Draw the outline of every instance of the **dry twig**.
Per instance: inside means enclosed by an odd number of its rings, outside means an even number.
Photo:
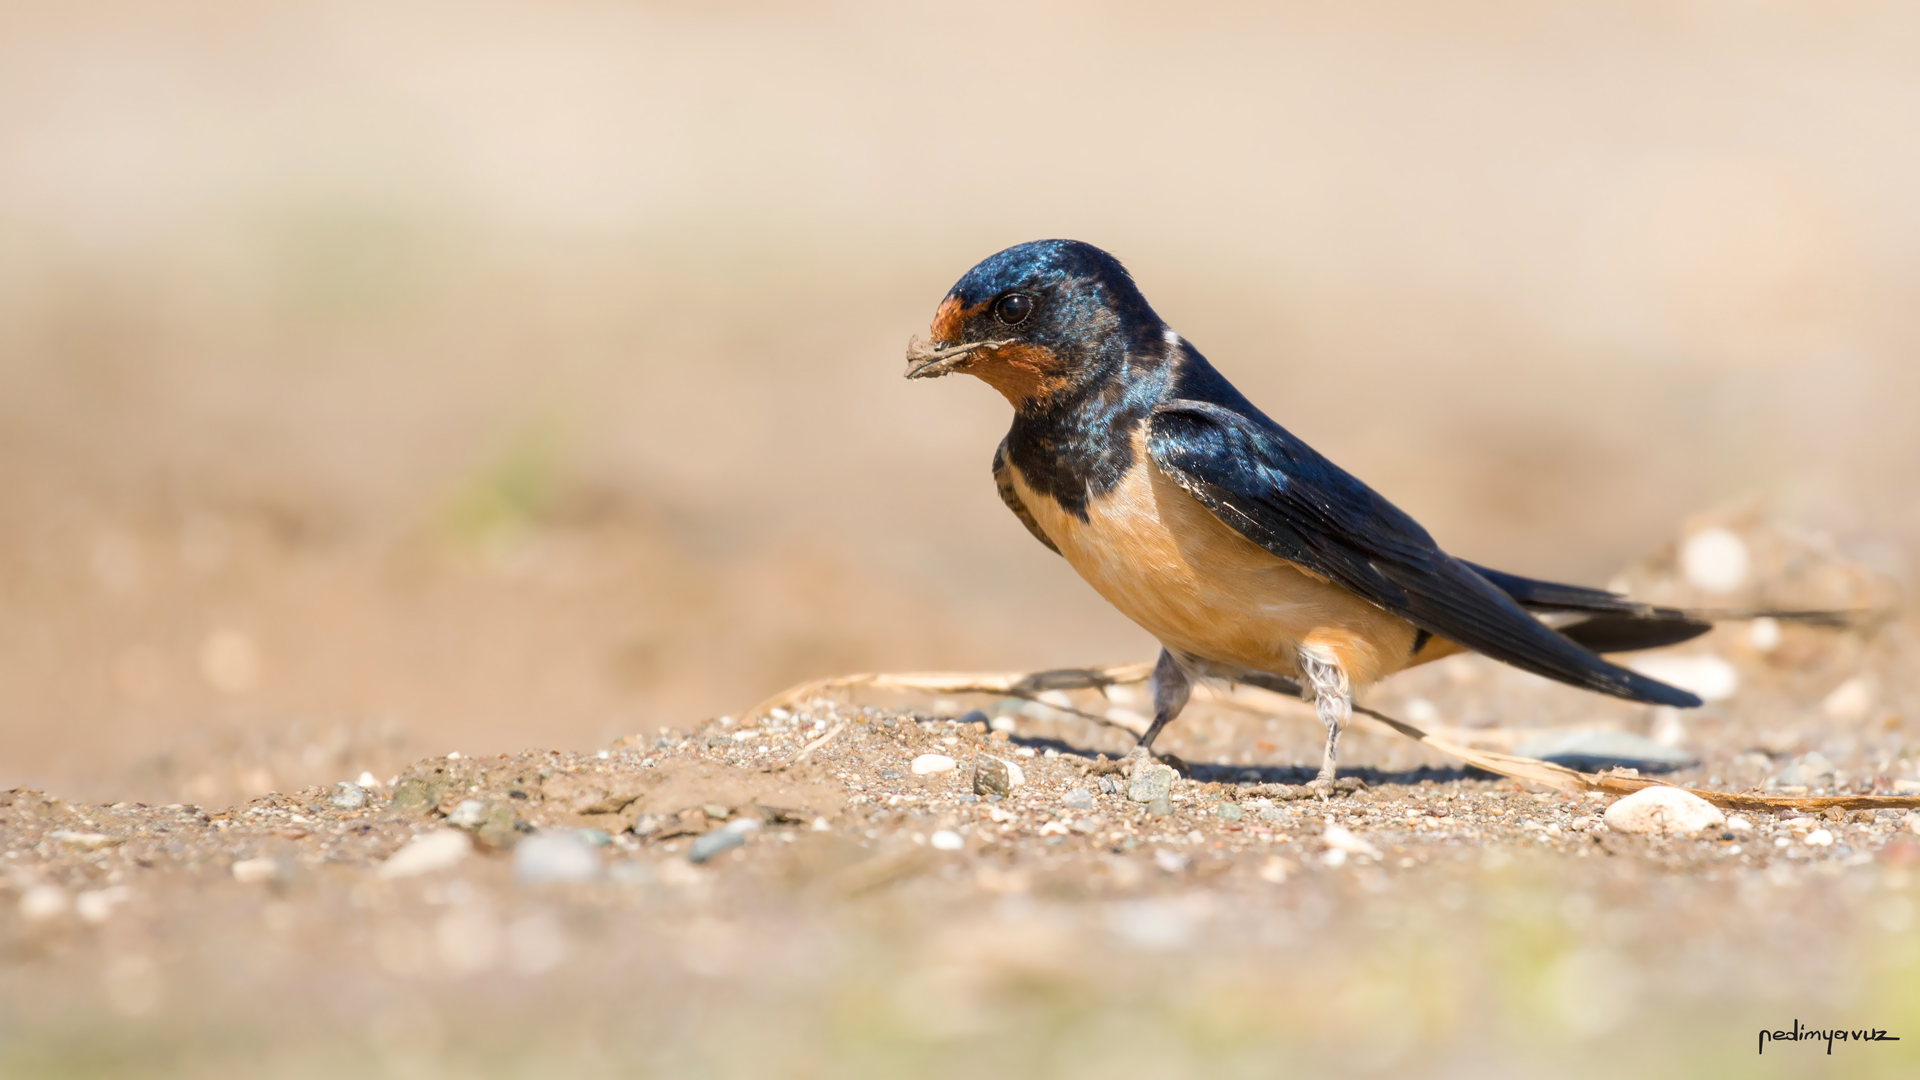
[[[812,697],[862,688],[944,694],[989,694],[1035,700],[1042,691],[1091,689],[1145,682],[1151,675],[1152,664],[1130,664],[1095,668],[1078,668],[1028,673],[963,673],[861,674],[811,681],[782,692],[748,711],[749,719]],[[1563,791],[1593,791],[1622,796],[1652,786],[1680,787],[1660,780],[1612,770],[1592,775],[1547,761],[1458,745],[1373,709],[1355,705],[1355,710],[1441,753],[1485,771]],[[1721,808],[1762,812],[1893,809],[1920,809],[1920,796],[1771,796],[1682,788]],[[1041,703],[1104,725],[1130,731],[1130,726],[1093,714],[1044,702]],[[789,762],[796,763],[839,730],[838,726]]]

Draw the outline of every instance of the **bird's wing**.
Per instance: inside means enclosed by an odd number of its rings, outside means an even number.
[[[1696,638],[1712,629],[1715,614],[1645,604],[1613,592],[1528,578],[1465,562],[1468,567],[1531,612],[1584,615],[1580,621],[1555,627],[1557,632],[1596,653],[1631,651],[1664,647]]]
[[[1007,459],[1007,442],[1004,437],[993,457],[993,473],[999,494],[1005,504],[1020,520],[1031,534],[1055,554],[1060,554],[1058,547],[1043,531],[1037,521],[1021,499],[1014,485]]]
[[[1337,583],[1428,632],[1530,672],[1595,691],[1638,701],[1687,707],[1701,704],[1693,695],[1609,663],[1531,617],[1515,600],[1467,565],[1442,552],[1421,525],[1272,422],[1208,402],[1177,400],[1159,405],[1150,421],[1147,442],[1153,463],[1227,525],[1271,553]]]

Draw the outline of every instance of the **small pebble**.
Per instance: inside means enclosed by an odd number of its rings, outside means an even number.
[[[1833,764],[1823,755],[1816,750],[1805,755],[1782,770],[1777,781],[1780,786],[1791,787],[1804,787],[1823,786],[1831,781],[1835,770]]]
[[[911,771],[918,776],[953,771],[957,766],[957,761],[952,757],[942,754],[921,754],[912,760]]]
[[[1288,819],[1288,813],[1280,807],[1269,805],[1261,808],[1259,812],[1260,819],[1267,822],[1282,822]]]
[[[1833,834],[1827,829],[1815,829],[1807,835],[1804,842],[1811,846],[1831,846],[1835,841]]]
[[[1136,766],[1128,783],[1127,796],[1133,802],[1150,803],[1156,800],[1169,799],[1175,774],[1172,768],[1165,765],[1142,762]]]
[[[473,845],[469,835],[456,829],[440,829],[416,835],[376,870],[379,877],[388,879],[412,876],[439,871],[456,865],[471,853]]]
[[[18,909],[23,919],[29,922],[43,921],[61,915],[68,909],[70,902],[67,892],[58,886],[49,884],[31,886],[22,895],[18,904]]]
[[[744,845],[745,837],[744,832],[728,829],[721,829],[701,835],[690,844],[687,856],[689,862],[697,864],[704,863],[725,852]]]
[[[478,800],[470,799],[461,801],[447,817],[448,823],[458,827],[469,828],[477,828],[485,821],[487,808],[485,803]]]
[[[1093,808],[1093,794],[1085,788],[1075,788],[1064,796],[1061,801],[1064,807],[1076,810],[1087,810]]]
[[[1727,661],[1711,654],[1677,655],[1655,654],[1626,661],[1625,666],[1643,675],[1694,693],[1706,702],[1716,702],[1733,696],[1740,687],[1739,672]]]
[[[513,848],[513,877],[521,884],[592,881],[601,874],[601,859],[594,846],[579,834],[592,830],[579,830],[571,832],[540,833],[525,839]]]
[[[1243,810],[1237,803],[1224,801],[1217,805],[1215,812],[1218,817],[1231,821],[1241,820],[1243,816]]]
[[[49,832],[49,838],[57,842],[87,849],[97,849],[113,845],[119,842],[104,833],[67,830],[62,829]]]
[[[1738,535],[1724,528],[1709,528],[1694,534],[1686,539],[1681,548],[1680,559],[1682,571],[1689,583],[1707,592],[1724,594],[1738,589],[1747,579],[1751,561],[1747,545]]]
[[[962,850],[965,845],[964,839],[956,831],[943,829],[934,832],[930,838],[931,846],[938,850],[949,851],[955,851]]]
[[[1632,833],[1655,834],[1693,834],[1726,824],[1724,813],[1697,795],[1676,787],[1652,786],[1630,794],[1612,803],[1605,812],[1604,821],[1610,829]]]
[[[1146,813],[1153,817],[1165,817],[1171,815],[1172,807],[1169,798],[1163,796],[1154,799],[1146,805]]]
[[[76,913],[86,922],[97,925],[106,922],[111,916],[114,908],[128,898],[129,890],[124,886],[111,886],[103,889],[84,891],[77,895],[74,906]]]
[[[983,754],[974,758],[975,769],[973,781],[973,792],[980,796],[1007,796],[1014,785],[1013,777],[1016,767],[1001,759]]]
[[[1321,839],[1331,849],[1350,854],[1362,854],[1376,858],[1380,858],[1380,852],[1372,845],[1342,825],[1336,824],[1328,824],[1322,834]]]
[[[1823,713],[1831,719],[1845,721],[1856,721],[1866,718],[1873,708],[1876,696],[1874,684],[1868,677],[1855,677],[1842,683],[1823,699],[1821,707]]]
[[[231,867],[232,875],[236,881],[245,884],[257,884],[271,881],[278,876],[279,870],[278,864],[273,858],[264,856],[237,861]]]
[[[338,809],[350,811],[360,809],[366,806],[368,798],[365,788],[359,784],[344,781],[335,785],[334,791],[330,799],[331,804]]]

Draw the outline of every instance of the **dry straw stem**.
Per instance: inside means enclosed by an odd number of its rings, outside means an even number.
[[[778,707],[789,707],[814,698],[866,689],[942,694],[986,694],[1034,700],[1045,690],[1068,691],[1143,683],[1151,676],[1152,664],[1129,664],[1104,667],[1059,669],[1044,672],[860,674],[816,680],[794,686],[747,711],[748,721]],[[1623,795],[1652,786],[1680,786],[1616,770],[1593,775],[1547,761],[1457,745],[1371,708],[1355,705],[1355,712],[1383,723],[1399,733],[1478,769],[1554,789]],[[1771,796],[1682,788],[1721,808],[1756,812],[1895,809],[1920,809],[1920,796],[1839,796],[1817,797]],[[1130,731],[1130,726],[1081,710],[1044,703],[1100,724]],[[793,759],[796,763],[834,733],[830,732]]]

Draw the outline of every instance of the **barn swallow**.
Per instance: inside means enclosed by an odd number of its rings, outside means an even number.
[[[1403,669],[1468,649],[1563,683],[1639,703],[1698,707],[1699,697],[1609,662],[1598,654],[1677,644],[1711,628],[1695,613],[1640,604],[1615,593],[1505,574],[1449,556],[1415,520],[1267,417],[1156,314],[1119,261],[1096,246],[1049,239],[1011,247],[973,266],[941,301],[930,326],[930,343],[910,343],[908,379],[969,373],[1002,393],[1014,408],[1013,424],[992,459],[999,495],[1035,538],[1065,559],[1101,596],[1163,644],[1152,678],[1154,717],[1139,742],[1146,749],[1185,706],[1195,679],[1221,679],[1300,693],[1313,701],[1327,734],[1317,786],[1330,783],[1355,693]],[[1580,620],[1552,628],[1537,615]]]

